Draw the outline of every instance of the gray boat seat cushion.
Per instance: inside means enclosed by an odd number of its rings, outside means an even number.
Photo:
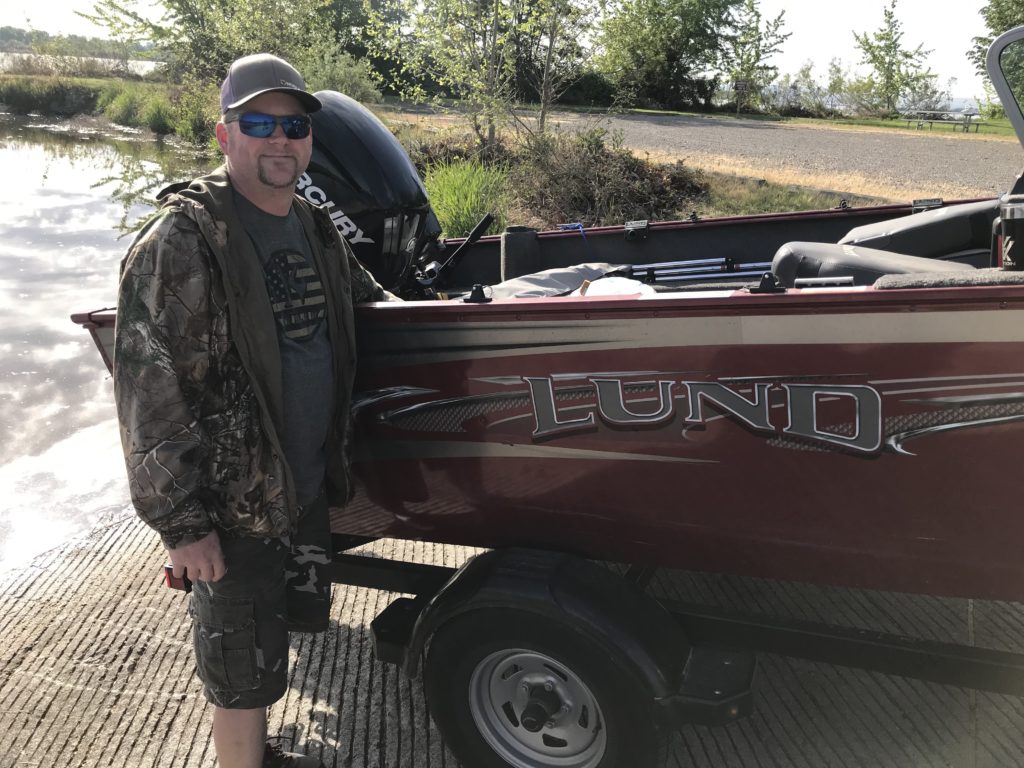
[[[792,242],[784,245],[776,252],[772,264],[772,271],[784,287],[792,287],[797,278],[853,276],[855,285],[870,285],[882,275],[934,272],[958,272],[975,270],[969,265],[851,245],[808,242]]]
[[[999,214],[1000,199],[993,199],[978,202],[953,205],[858,227],[849,231],[838,243],[863,246],[916,256],[935,257],[974,251],[990,252],[993,222]]]

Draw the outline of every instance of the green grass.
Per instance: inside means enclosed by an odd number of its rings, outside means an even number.
[[[140,115],[144,102],[144,95],[134,89],[125,89],[116,95],[103,109],[104,116],[115,124],[136,127],[141,123]]]
[[[165,83],[144,82],[114,78],[72,78],[49,75],[0,75],[0,102],[17,114],[39,113],[50,115],[101,114],[113,123],[133,127],[146,127],[159,135],[176,133],[198,145],[205,145],[219,116],[215,88],[203,89],[196,93],[182,87],[172,87]]]
[[[724,174],[710,172],[705,174],[707,194],[694,202],[693,210],[702,217],[726,216],[828,209],[838,207],[844,199],[852,206],[865,206],[878,205],[881,201],[876,198],[847,194],[840,192],[819,190],[793,185],[774,184],[769,182]],[[685,217],[688,212],[680,211],[681,217]]]
[[[906,119],[843,118],[834,120],[813,118],[786,118],[785,120],[794,124],[818,125],[825,127],[838,127],[851,126],[898,130],[918,131],[912,122],[909,128]],[[931,129],[926,127],[919,131],[936,135],[948,135],[961,137],[986,136],[1016,136],[1014,129],[1007,118],[983,120],[976,134],[973,126],[969,133],[964,133],[959,125],[948,123],[935,123]]]
[[[22,114],[35,113],[62,116],[93,112],[104,83],[101,79],[66,78],[49,75],[0,75],[0,102],[13,112]]]
[[[73,78],[50,75],[0,75],[0,101],[15,113],[38,113],[51,115],[102,114],[111,122],[132,127],[148,126],[158,133],[168,133],[166,115],[170,109],[169,88],[165,84],[140,82],[115,78]]]
[[[142,124],[158,135],[166,135],[174,132],[175,113],[170,101],[165,97],[156,96],[151,98],[143,105],[140,116]]]
[[[759,122],[781,122],[796,125],[820,126],[833,128],[850,127],[865,127],[891,130],[916,130],[913,124],[908,129],[907,120],[875,118],[818,118],[784,117],[769,114],[717,112],[712,113],[634,108],[620,110],[620,114],[627,114],[647,116],[677,116],[715,120]],[[977,136],[1016,136],[1014,129],[1006,118],[992,120],[986,119],[982,121]],[[945,134],[963,137],[977,135],[973,127],[968,135],[960,130],[958,125],[946,123],[935,123],[931,129],[926,128],[922,130],[938,135]],[[556,105],[554,110],[559,111],[587,114],[605,114],[608,110],[592,108]]]
[[[487,212],[498,214],[488,233],[499,233],[505,228],[505,212],[507,208],[507,173],[503,168],[486,166],[477,160],[438,163],[428,168],[424,180],[431,204],[443,229],[444,237],[465,237]]]

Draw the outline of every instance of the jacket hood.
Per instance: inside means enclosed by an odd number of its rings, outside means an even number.
[[[161,190],[156,196],[161,208],[173,207],[186,199],[206,209],[217,219],[221,218],[225,201],[231,201],[229,181],[225,164],[221,165],[209,174],[190,181],[171,184]]]

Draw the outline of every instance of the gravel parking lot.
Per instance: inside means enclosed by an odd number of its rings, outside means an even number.
[[[890,130],[801,126],[778,122],[658,115],[586,116],[561,113],[556,121],[564,127],[599,127],[621,132],[624,146],[657,159],[679,159],[705,169],[856,194],[873,195],[901,201],[923,197],[970,198],[1005,193],[1024,165],[1021,145],[1012,138],[974,134],[957,133],[943,126],[930,130]]]

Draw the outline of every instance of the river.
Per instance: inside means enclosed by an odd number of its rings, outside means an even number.
[[[5,309],[0,338],[0,421],[4,438],[0,443],[0,573],[27,563],[34,557],[88,531],[103,520],[128,513],[130,507],[113,405],[112,382],[87,333],[69,321],[69,313],[111,306],[116,298],[118,264],[130,241],[117,227],[136,221],[153,209],[143,200],[167,182],[191,177],[203,161],[161,145],[133,130],[117,136],[89,121],[64,123],[0,114],[0,166],[9,180],[0,190],[0,302]]]

